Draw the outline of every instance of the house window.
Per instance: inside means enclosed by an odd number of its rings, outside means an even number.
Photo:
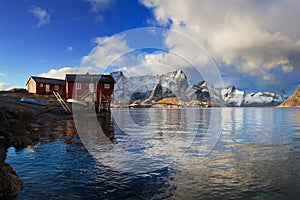
[[[81,89],[81,83],[76,83],[76,89],[79,90]]]
[[[43,83],[40,83],[40,87],[43,87]]]
[[[55,85],[54,88],[55,91],[58,91],[59,89],[59,85]]]
[[[104,84],[104,88],[106,89],[110,89],[110,84]]]

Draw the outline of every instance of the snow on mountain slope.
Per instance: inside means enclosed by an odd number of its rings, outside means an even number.
[[[233,86],[227,89],[222,89],[221,92],[223,100],[225,101],[227,106],[242,106],[242,105],[244,101],[245,96],[245,92],[244,91],[240,91]]]
[[[221,89],[215,88],[203,80],[197,84],[189,86],[185,73],[181,70],[178,70],[160,75],[151,75],[131,77],[127,77],[121,72],[115,72],[111,73],[116,82],[114,93],[114,102],[131,103],[135,101],[153,102],[166,98],[175,97],[181,100],[186,101],[196,100],[198,101],[210,103],[214,106],[257,106],[277,106],[288,98],[286,94],[281,92],[274,93],[270,92],[247,93],[239,90],[233,86],[226,89]]]
[[[160,84],[162,88],[162,93],[171,97],[184,98],[185,91],[188,86],[187,78],[182,70],[176,70],[178,71],[169,72],[165,74],[159,75],[151,75],[131,77],[127,77],[121,72],[115,72],[111,73],[116,82],[115,87],[114,94],[114,98],[115,102],[122,102],[131,103],[137,100],[144,100],[150,96],[151,92],[155,86],[155,85]]]
[[[192,100],[196,100],[204,102],[208,102],[212,104],[214,106],[225,106],[225,103],[221,95],[221,90],[213,87],[205,81],[202,81],[194,85],[189,86],[186,91],[186,95],[188,99]]]
[[[264,105],[273,106],[277,106],[287,99],[287,95],[286,95],[283,93],[277,92],[279,93],[267,92],[260,92],[256,93],[253,93],[246,95],[243,105],[244,106],[266,106]]]

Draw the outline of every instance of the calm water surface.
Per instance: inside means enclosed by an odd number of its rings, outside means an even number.
[[[124,119],[124,123],[119,121],[122,117],[122,110],[113,110],[119,114],[113,123],[110,117],[99,120],[106,122],[102,126],[114,151],[121,151],[126,146],[124,153],[131,152],[130,157],[124,162],[117,164],[91,156],[78,138],[72,134],[72,126],[67,122],[57,130],[66,130],[60,137],[56,137],[60,132],[53,132],[48,136],[42,137],[40,144],[32,148],[16,152],[12,147],[8,151],[7,161],[12,166],[24,182],[24,188],[22,192],[16,199],[298,199],[300,194],[300,109],[254,108],[212,108],[210,109],[197,109],[197,111],[172,109],[160,111],[153,111],[146,109],[130,111],[131,120]],[[146,171],[133,170],[131,165],[129,170],[122,170],[121,166],[125,168],[127,163],[133,163],[140,168],[136,161],[144,158],[148,163]],[[205,157],[206,151],[211,149],[203,143],[212,142],[221,134],[209,154]],[[166,148],[178,145],[175,141],[181,141],[178,151]],[[149,152],[153,153],[155,148],[159,154],[149,156]],[[139,133],[143,136],[143,140],[136,139]],[[105,149],[105,143],[96,147]]]

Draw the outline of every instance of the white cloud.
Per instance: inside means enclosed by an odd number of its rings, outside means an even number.
[[[96,45],[88,55],[82,58],[81,67],[86,67],[95,69],[103,73],[114,71],[122,71],[127,76],[152,75],[160,74],[181,69],[186,73],[190,81],[194,83],[200,81],[204,78],[212,84],[222,85],[220,75],[212,61],[196,42],[178,32],[168,33],[168,39],[164,38],[166,32],[170,31],[166,29],[152,28],[143,28],[141,29],[133,29],[113,36],[96,38],[94,41]],[[172,44],[170,38],[178,38],[181,43],[181,48]],[[193,48],[193,52],[189,52],[189,48]],[[187,50],[183,51],[183,46]],[[201,68],[201,73],[199,70],[199,65]],[[197,51],[200,47],[201,52]]]
[[[4,77],[8,75],[9,74],[0,72],[0,77]]]
[[[31,6],[30,10],[29,8],[29,13],[33,14],[37,19],[38,21],[37,26],[38,28],[43,26],[49,23],[50,23],[50,14],[44,9],[40,7],[36,6]]]
[[[189,0],[188,2],[179,0],[142,0],[141,2],[147,7],[153,10],[155,17],[156,23],[166,26],[170,26],[171,30],[177,30],[191,37],[196,41],[204,46],[221,65],[228,68],[227,72],[231,72],[233,76],[246,75],[263,79],[266,85],[272,83],[276,84],[279,74],[290,74],[294,72],[299,72],[300,61],[297,59],[300,55],[300,32],[298,19],[300,18],[300,2],[296,0],[278,1],[249,1]],[[171,35],[167,35],[166,40],[169,47],[173,46],[179,52],[190,52],[191,56],[189,59],[198,59],[192,55],[196,52],[190,47]],[[280,81],[285,81],[290,83],[288,79]],[[284,79],[289,77],[284,75]]]
[[[64,68],[56,69],[52,69],[47,72],[41,74],[38,76],[50,78],[65,79],[65,74],[75,74],[88,73],[86,72],[93,73],[100,73],[94,70],[96,69],[90,68],[78,68],[66,67],[62,67]]]
[[[4,83],[0,83],[0,91],[5,90],[7,90],[9,85],[10,84]]]
[[[94,40],[94,41],[97,45],[97,46],[93,48],[89,55],[83,57],[81,65],[81,67],[84,67],[95,68],[102,71],[112,64],[113,63],[115,63],[115,65],[122,63],[126,63],[124,54],[125,54],[131,51],[131,48],[129,47],[124,39],[124,35],[118,35],[120,36],[104,37],[99,37]]]
[[[90,3],[92,7],[92,11],[96,13],[97,13],[106,9],[109,7],[112,1],[113,0],[84,0],[89,3]]]

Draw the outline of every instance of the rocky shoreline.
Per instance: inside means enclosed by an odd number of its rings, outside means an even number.
[[[47,95],[39,96],[27,94],[26,91],[21,89],[22,90],[14,90],[7,92],[0,92],[0,170],[0,198],[5,197],[12,197],[18,195],[24,187],[22,180],[19,179],[17,174],[9,164],[5,162],[7,149],[13,147],[17,150],[36,144],[39,142],[41,136],[45,137],[51,130],[56,127],[56,124],[62,121],[67,120],[73,121],[72,119],[72,115],[65,113],[63,109],[52,95]],[[21,103],[19,99],[23,97],[34,99],[45,102],[47,106],[40,106],[31,104]]]

